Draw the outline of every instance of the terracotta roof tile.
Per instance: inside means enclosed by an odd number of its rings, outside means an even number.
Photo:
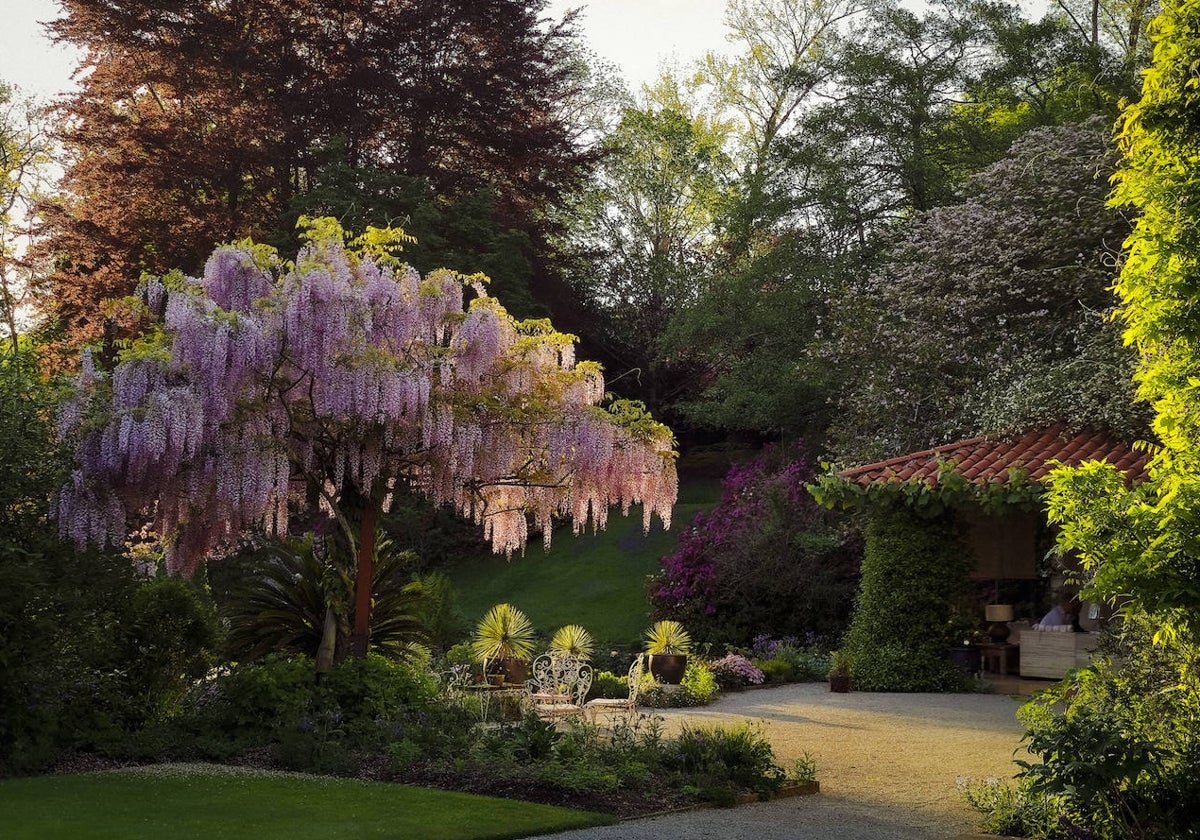
[[[1051,471],[1048,462],[1056,461],[1073,466],[1088,460],[1104,460],[1122,470],[1131,482],[1145,481],[1149,454],[1137,451],[1111,433],[1097,430],[1070,431],[1064,422],[1047,428],[1032,430],[1022,435],[991,435],[968,439],[870,464],[841,471],[840,476],[863,486],[876,482],[923,480],[932,485],[936,482],[940,463],[947,461],[954,463],[956,472],[968,480],[981,483],[1006,480],[1011,467],[1023,467],[1031,480],[1040,481]]]

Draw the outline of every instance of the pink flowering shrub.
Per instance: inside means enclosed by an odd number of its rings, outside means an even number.
[[[723,689],[743,687],[749,685],[761,685],[765,678],[763,672],[744,656],[736,654],[729,654],[722,658],[709,663],[709,668]]]
[[[677,551],[661,560],[661,571],[649,581],[649,594],[655,618],[673,618],[686,623],[696,640],[746,646],[758,635],[837,638],[847,625],[856,585],[861,550],[857,529],[816,504],[804,486],[815,475],[810,461],[804,451],[785,453],[770,447],[750,462],[732,465],[723,481],[721,502],[709,512],[698,514],[680,535]]]

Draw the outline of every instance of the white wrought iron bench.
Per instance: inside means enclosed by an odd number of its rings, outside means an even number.
[[[529,708],[541,718],[555,718],[575,715],[582,716],[584,712],[584,701],[593,681],[593,670],[590,665],[573,657],[548,653],[537,657],[532,664],[532,676],[526,682],[526,698]]]
[[[595,723],[600,713],[616,713],[635,714],[637,706],[637,699],[644,668],[643,655],[638,655],[631,664],[628,671],[628,680],[629,692],[627,698],[597,698],[587,702],[583,707]]]

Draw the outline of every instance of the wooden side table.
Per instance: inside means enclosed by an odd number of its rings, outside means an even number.
[[[982,664],[984,672],[996,674],[1002,676],[1015,675],[1018,669],[1019,651],[1018,645],[1006,643],[1002,644],[990,643],[985,643],[980,646],[982,651]]]

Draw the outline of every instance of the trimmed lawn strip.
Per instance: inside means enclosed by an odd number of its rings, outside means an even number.
[[[89,840],[214,840],[355,840],[362,837],[386,840],[419,837],[429,840],[503,840],[616,822],[611,816],[524,802],[400,785],[203,765],[163,765],[117,771],[6,780],[0,783],[0,810],[5,840],[42,840],[55,837]]]

